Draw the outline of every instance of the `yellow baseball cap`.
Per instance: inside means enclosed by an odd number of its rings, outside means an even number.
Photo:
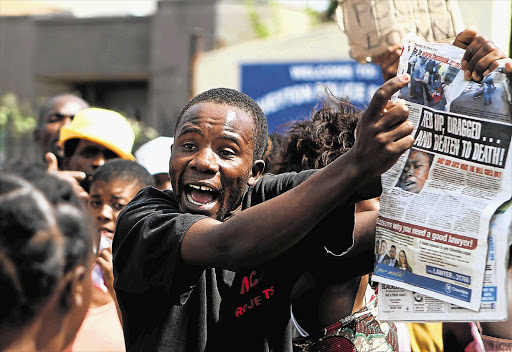
[[[131,153],[134,142],[134,133],[131,126],[124,116],[114,111],[98,108],[88,108],[78,112],[69,125],[61,127],[60,134],[60,141],[63,145],[67,140],[76,138],[89,140],[105,147],[116,153],[120,158],[134,161],[135,157]]]

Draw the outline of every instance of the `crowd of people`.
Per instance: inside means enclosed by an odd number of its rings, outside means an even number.
[[[467,324],[411,324],[378,320],[376,287],[370,279],[375,262],[411,271],[405,252],[382,241],[375,247],[375,223],[379,210],[380,176],[413,146],[412,127],[404,101],[390,101],[391,95],[413,82],[414,75],[395,75],[399,52],[391,49],[381,65],[387,81],[377,90],[366,110],[358,110],[348,100],[328,93],[309,120],[291,122],[283,135],[268,135],[265,114],[252,98],[234,89],[216,88],[198,94],[183,107],[171,137],[160,137],[133,151],[134,133],[126,118],[117,112],[90,106],[82,99],[66,92],[50,99],[41,107],[33,140],[41,146],[42,164],[11,163],[3,166],[0,175],[0,281],[5,292],[0,309],[0,351],[420,351],[443,350],[443,344],[461,350],[472,341]],[[505,58],[505,54],[470,28],[459,34],[453,43],[467,50],[462,65],[471,79],[479,80]],[[511,325],[480,324],[481,333],[491,339],[512,340]],[[401,178],[404,189],[415,192],[418,164],[412,157]],[[435,67],[428,84],[437,85]]]

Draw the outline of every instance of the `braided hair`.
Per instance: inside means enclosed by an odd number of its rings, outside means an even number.
[[[0,286],[2,290],[3,297],[0,304],[0,326],[20,326],[26,324],[36,317],[42,307],[52,295],[63,277],[65,264],[64,241],[58,225],[53,208],[42,193],[26,181],[17,176],[1,173],[0,178]]]

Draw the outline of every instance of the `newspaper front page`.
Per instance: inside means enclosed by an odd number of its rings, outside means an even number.
[[[385,284],[379,284],[379,300],[378,315],[380,320],[387,321],[497,321],[505,321],[508,317],[507,303],[508,299],[508,277],[507,273],[509,258],[508,250],[512,242],[512,202],[511,200],[498,209],[491,219],[489,234],[489,242],[480,310],[477,312],[415,292]]]
[[[382,178],[381,208],[376,228],[376,263],[372,280],[406,289],[475,311],[480,309],[488,245],[489,223],[497,208],[511,198],[512,181],[510,143],[512,132],[509,85],[502,67],[492,72],[479,83],[466,81],[460,64],[465,50],[447,44],[423,42],[413,35],[406,35],[397,74],[408,72],[411,76],[411,83],[393,97],[405,99],[410,111],[409,118],[415,126],[415,144]]]

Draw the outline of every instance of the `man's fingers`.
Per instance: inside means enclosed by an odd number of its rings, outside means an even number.
[[[50,171],[58,177],[62,179],[71,184],[75,192],[79,197],[79,198],[83,200],[86,205],[89,199],[89,195],[79,183],[86,178],[86,173],[79,171]]]
[[[414,126],[412,122],[408,120],[394,124],[393,127],[385,131],[380,134],[379,139],[385,144],[391,146],[398,141],[403,140],[401,139],[406,138],[406,140],[412,140],[411,144],[414,140],[413,136],[411,135],[414,129]],[[389,148],[394,152],[393,148]],[[412,137],[410,139],[406,136]]]
[[[374,121],[379,119],[382,112],[386,106],[388,101],[395,92],[406,86],[410,79],[410,76],[407,74],[402,74],[389,80],[382,85],[375,93],[369,105],[364,114],[364,116],[369,116],[365,118]]]
[[[464,49],[468,47],[476,36],[478,31],[476,26],[471,26],[466,29],[458,34],[453,43],[456,46]]]
[[[64,171],[66,174],[80,182],[86,178],[86,174],[84,172],[78,171]]]
[[[45,154],[44,158],[47,165],[47,171],[52,172],[57,172],[58,170],[58,163],[57,158],[53,153],[49,152]]]
[[[466,67],[465,76],[466,78],[471,77],[477,81],[483,78],[483,75],[486,70],[490,70],[491,71],[499,65],[495,62],[502,59],[506,58],[506,55],[502,51],[498,49],[496,45],[490,41],[486,41],[486,42],[482,44],[467,63]]]
[[[471,69],[471,71],[474,67],[475,61],[473,61],[473,66],[471,67],[470,68],[469,64],[475,57],[475,56],[482,47],[487,41],[486,37],[480,36],[476,36],[473,40],[470,45],[467,46],[462,59],[461,62],[461,68],[465,70],[467,69]],[[483,55],[482,56],[483,50],[477,60],[481,58]]]
[[[510,58],[504,58],[506,59],[501,59],[493,61],[487,68],[483,73],[482,76],[483,77],[487,76],[490,73],[500,66],[504,66],[505,68],[505,72],[507,72],[506,68],[506,64],[507,62],[511,62],[512,64],[512,59]]]
[[[389,100],[386,105],[385,109],[383,110],[384,112],[387,111],[391,110],[392,108],[398,105],[404,105],[406,104],[406,100],[401,98],[399,98],[395,100]]]
[[[385,112],[380,119],[376,122],[376,126],[380,126],[384,130],[389,130],[394,126],[400,124],[408,119],[409,111],[408,106],[402,103],[398,103],[391,107],[390,107],[389,103],[385,111]]]
[[[512,61],[511,59],[507,59],[505,63],[505,71],[507,75],[511,74],[512,72]]]
[[[400,155],[409,149],[413,146],[415,139],[410,133],[403,136],[403,137],[396,140],[392,143],[391,147],[394,152]]]
[[[56,173],[56,175],[64,179],[70,180],[70,178],[74,178],[78,181],[81,181],[85,179],[86,175],[84,172],[78,171],[59,171],[58,166],[58,162],[56,157],[53,153],[49,152],[44,155],[47,166],[47,171],[50,172]]]
[[[103,248],[99,253],[97,258],[103,258],[105,261],[110,262],[112,261],[112,251],[111,247],[106,247],[108,248]]]

